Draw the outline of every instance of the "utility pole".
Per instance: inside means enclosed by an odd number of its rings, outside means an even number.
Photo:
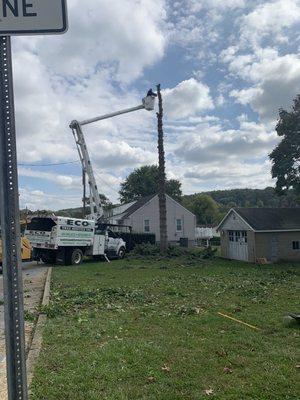
[[[164,143],[163,120],[163,104],[160,84],[157,85],[157,90],[159,110],[157,114],[158,126],[158,144],[159,166],[159,188],[158,192],[159,200],[160,231],[160,252],[165,253],[168,245],[167,230],[167,220],[166,197],[166,183],[165,160]]]

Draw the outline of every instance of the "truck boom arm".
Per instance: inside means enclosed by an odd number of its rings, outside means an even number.
[[[155,99],[156,95],[151,90],[146,97],[142,100],[142,104],[138,106],[103,115],[95,118],[85,120],[80,122],[75,120],[71,122],[70,127],[72,130],[75,140],[80,160],[82,164],[83,170],[87,175],[90,189],[90,203],[91,215],[96,219],[100,219],[103,215],[103,208],[101,202],[99,193],[94,174],[91,161],[84,136],[82,129],[81,127],[92,123],[124,114],[129,113],[143,109],[150,111],[154,110]]]

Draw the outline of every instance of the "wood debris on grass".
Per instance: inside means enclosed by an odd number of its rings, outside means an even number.
[[[228,366],[224,367],[223,372],[226,374],[232,374],[233,373],[233,369],[230,367],[226,367]]]
[[[170,372],[171,368],[170,370],[170,367],[165,364],[162,368],[162,371],[166,372]]]

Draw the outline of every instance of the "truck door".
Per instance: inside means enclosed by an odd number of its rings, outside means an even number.
[[[95,234],[94,238],[93,251],[93,255],[104,255],[105,251],[105,235],[101,234]]]
[[[113,231],[109,230],[108,231],[108,243],[107,247],[108,253],[115,254],[117,254],[118,246],[119,242],[119,238],[118,237]]]

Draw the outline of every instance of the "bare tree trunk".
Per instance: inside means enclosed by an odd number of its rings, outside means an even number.
[[[165,161],[164,143],[163,122],[163,106],[160,83],[158,86],[157,84],[157,89],[159,105],[159,112],[157,113],[158,125],[158,144],[159,166],[159,188],[158,192],[159,200],[160,229],[160,249],[162,253],[166,252],[168,244],[167,231],[167,221],[166,198],[166,184]]]

